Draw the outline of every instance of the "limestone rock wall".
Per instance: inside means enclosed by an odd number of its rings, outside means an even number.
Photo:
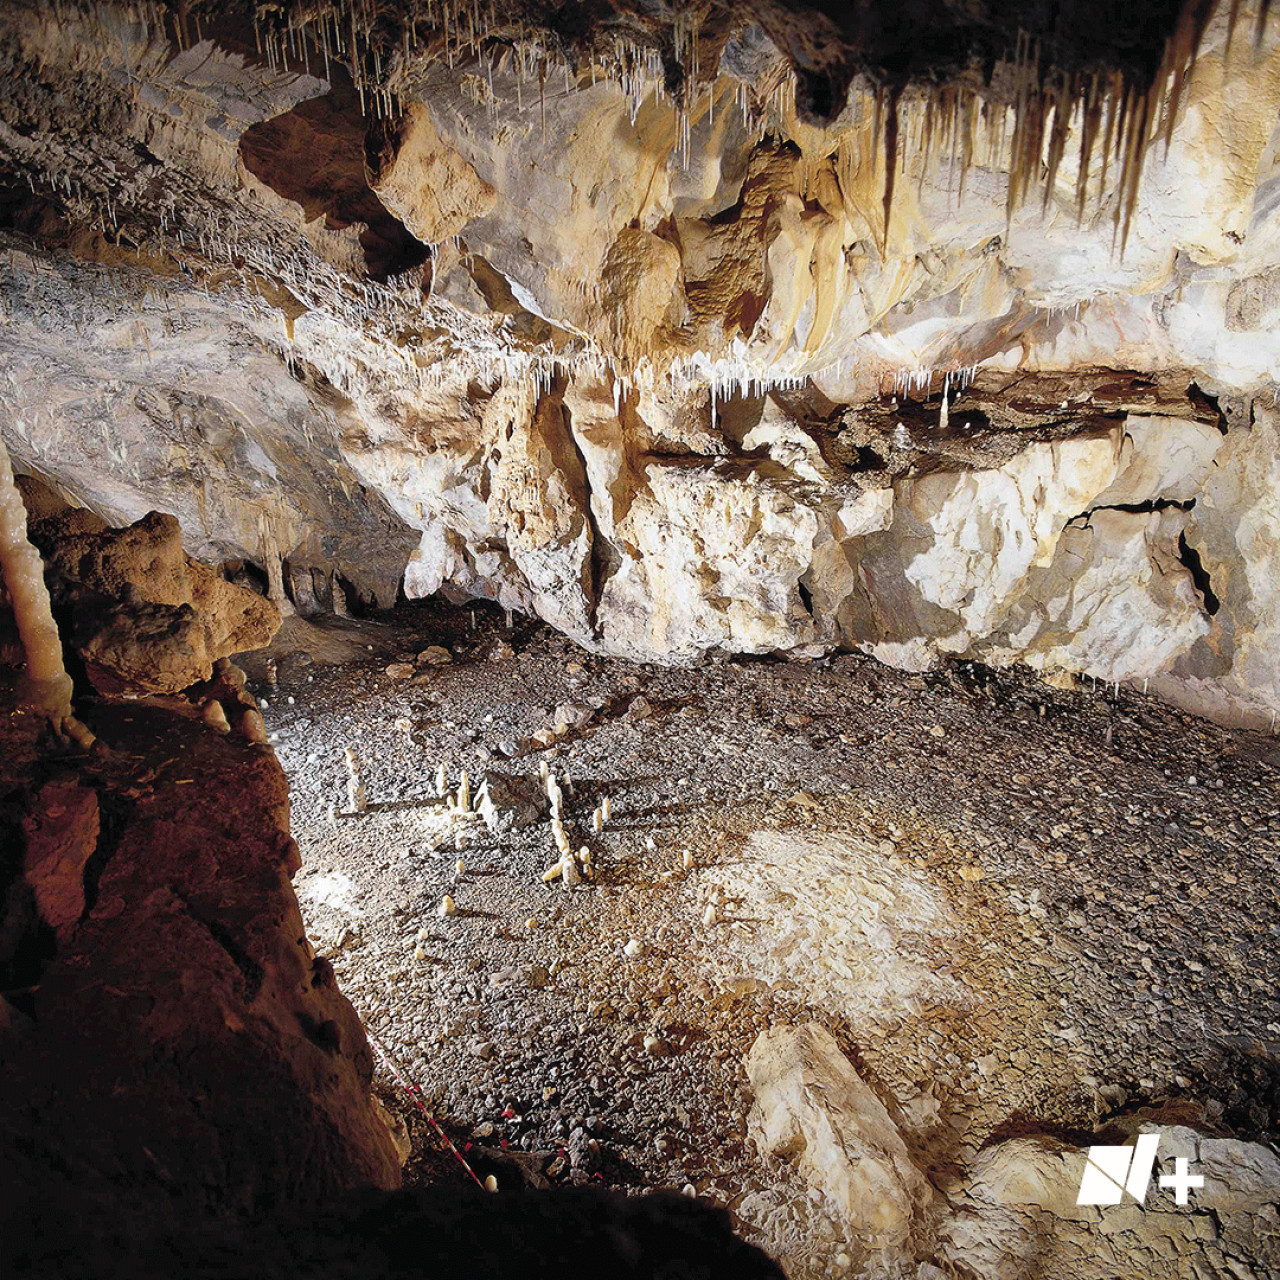
[[[356,1013],[337,988],[331,968],[311,950],[290,878],[301,863],[288,830],[288,783],[269,746],[253,741],[231,668],[203,694],[225,706],[220,732],[201,721],[199,704],[178,699],[99,705],[86,712],[100,744],[92,755],[47,764],[33,777],[8,713],[3,776],[7,795],[0,883],[6,925],[0,941],[0,1053],[5,1192],[0,1217],[17,1270],[38,1250],[37,1273],[88,1274],[98,1245],[154,1229],[184,1232],[210,1217],[229,1223],[256,1212],[285,1212],[361,1188],[399,1186],[400,1164],[390,1135],[370,1104],[373,1057]]]

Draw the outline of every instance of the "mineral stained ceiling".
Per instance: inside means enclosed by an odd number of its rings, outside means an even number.
[[[253,561],[286,580],[300,609],[326,588],[379,605],[444,589],[539,615],[587,647],[646,660],[687,663],[713,651],[815,653],[842,645],[918,670],[949,654],[1029,664],[1056,679],[1140,680],[1194,710],[1266,726],[1280,709],[1280,417],[1273,408],[1280,351],[1279,58],[1274,16],[1246,3],[984,3],[472,4],[5,5],[0,15],[0,424],[16,465],[119,524],[158,508],[177,516],[192,555]]]

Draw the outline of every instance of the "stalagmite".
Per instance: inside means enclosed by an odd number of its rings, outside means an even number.
[[[557,848],[562,856],[568,856],[571,851],[571,846],[565,829],[560,819],[554,817],[551,821],[552,834]]]
[[[225,710],[220,702],[215,699],[211,699],[202,706],[202,721],[217,731],[224,734],[230,732],[230,725]]]
[[[60,724],[71,717],[72,682],[63,665],[61,641],[52,614],[41,557],[26,537],[27,519],[23,502],[15,482],[7,450],[0,438],[0,566],[26,656],[26,666],[20,693],[23,705]]]
[[[367,795],[365,785],[361,775],[359,762],[354,748],[348,746],[343,754],[348,774],[347,787],[349,811],[358,813],[367,810]]]
[[[435,778],[435,788],[437,797],[442,799],[446,798],[448,786],[447,771],[444,763],[440,763],[437,767]]]
[[[462,770],[457,791],[457,808],[460,813],[470,812],[471,804],[470,781],[466,770]]]
[[[260,712],[254,708],[248,708],[241,717],[239,726],[241,734],[248,742],[259,745],[267,744],[268,738],[264,722]]]
[[[482,787],[478,798],[477,809],[488,830],[492,833],[496,832],[500,821],[499,811],[493,801],[486,784]]]
[[[603,800],[600,809],[603,823],[611,820],[611,799],[607,795]]]

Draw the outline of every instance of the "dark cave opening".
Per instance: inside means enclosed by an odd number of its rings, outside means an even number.
[[[1185,531],[1179,534],[1178,546],[1180,559],[1191,575],[1195,586],[1203,601],[1204,609],[1207,615],[1213,616],[1218,613],[1221,603],[1212,587],[1210,575],[1198,550],[1189,544]]]
[[[338,231],[363,223],[360,241],[369,275],[379,282],[421,266],[430,259],[430,249],[417,240],[383,204],[368,185],[365,170],[366,124],[348,78],[335,74],[330,93],[304,102],[292,110],[247,128],[240,139],[240,151],[248,170],[282,196],[301,205],[308,219],[324,215],[327,228]]]

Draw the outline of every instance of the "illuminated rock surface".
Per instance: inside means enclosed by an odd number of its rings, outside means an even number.
[[[335,1205],[306,1250],[228,1236],[284,1273],[324,1256],[376,1276],[346,1237],[382,1250],[438,1229],[477,1272],[512,1264],[481,1210],[386,1199],[401,1160],[367,1096],[372,1062],[352,1001],[431,1085],[497,1180],[684,1188],[721,1206],[795,1276],[1148,1273],[1273,1271],[1275,1100],[1274,726],[1280,709],[1280,18],[1255,4],[1053,4],[574,3],[30,3],[0,12],[0,424],[45,562],[77,705],[101,741],[70,743],[5,702],[0,871],[1,1048],[18,1114],[15,1215],[38,1211],[56,1252],[58,1186],[88,1196],[82,1258],[112,1235],[113,1191],[170,1243],[189,1210],[214,1222]],[[600,1201],[585,1191],[523,1220],[551,1269],[663,1265],[677,1236],[736,1276],[772,1268],[700,1205]],[[1078,1137],[1106,1125],[1158,1125],[1229,1189],[1185,1215],[1124,1205],[1113,1221],[1066,1213]],[[755,1112],[739,1069],[748,1051],[818,1022],[807,1049],[756,1064]],[[273,641],[248,690],[227,659]],[[23,656],[1,608],[0,659],[20,673]],[[200,1234],[151,1269],[186,1274]],[[309,863],[295,900],[290,822]]]
[[[1277,361],[1274,277],[1280,242],[1272,192],[1280,71],[1269,26],[1256,43],[1215,12],[1139,136],[1061,104],[1035,126],[1014,62],[999,64],[984,115],[967,80],[939,96],[848,71],[863,31],[762,6],[758,16],[705,15],[692,27],[628,12],[553,41],[498,11],[433,43],[419,28],[350,77],[351,58],[310,25],[308,51],[230,16],[180,51],[175,19],[130,23],[122,9],[56,20],[10,10],[11,86],[0,100],[0,153],[22,186],[10,201],[0,393],[13,457],[119,526],[161,504],[179,516],[188,550],[203,558],[288,563],[291,595],[384,605],[444,588],[535,614],[598,651],[675,663],[722,651],[858,647],[919,670],[952,653],[1111,680],[1154,680],[1165,695],[1208,713],[1265,724],[1279,707],[1269,469],[1276,455],[1266,398]],[[1047,194],[1025,156],[1039,136],[1050,160]],[[391,38],[395,14],[379,32],[357,23],[362,49]],[[1170,47],[1171,69],[1192,47],[1183,31]]]

